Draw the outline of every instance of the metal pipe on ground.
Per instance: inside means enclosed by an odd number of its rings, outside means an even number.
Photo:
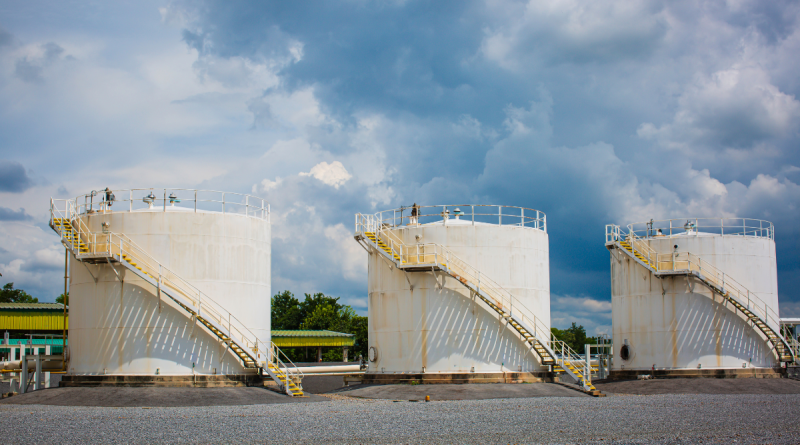
[[[297,368],[305,375],[314,374],[337,373],[348,373],[348,374],[360,372],[361,370],[361,366],[357,364],[355,365],[322,366],[302,367]]]
[[[49,356],[42,356],[42,370],[50,372],[53,371],[61,371],[63,364],[62,355],[51,355]],[[23,368],[21,366],[22,360],[16,360],[14,361],[6,361],[0,362],[0,370],[5,371],[19,371]],[[35,356],[27,356],[26,360],[27,364],[27,369],[30,371],[36,371],[36,363]]]

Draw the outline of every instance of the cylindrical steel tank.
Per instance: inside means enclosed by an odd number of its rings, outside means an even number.
[[[89,200],[83,197],[75,200],[80,218],[92,233],[107,231],[125,235],[156,260],[193,285],[228,311],[262,341],[270,343],[271,232],[268,205],[259,198],[227,193],[171,189],[153,190],[154,203],[141,203],[142,197],[151,189],[129,191],[115,191],[116,199],[110,207],[104,202],[85,205]],[[69,338],[70,352],[69,373],[75,375],[149,375],[236,374],[251,373],[221,340],[192,318],[187,312],[163,294],[159,300],[156,288],[120,264],[81,264],[73,257],[70,264],[70,317]]]
[[[370,360],[368,373],[392,374],[409,373],[490,373],[547,371],[538,358],[507,323],[458,281],[443,271],[405,271],[393,266],[386,258],[373,251],[369,257],[369,290],[368,299]],[[411,209],[392,210],[376,214],[380,222],[390,227],[391,235],[409,246],[434,243],[443,246],[509,291],[517,301],[534,313],[547,333],[550,326],[549,247],[544,214],[535,210],[516,207],[463,205],[419,207],[418,216],[410,216]]]
[[[614,352],[612,371],[635,370],[657,370],[770,368],[779,366],[779,361],[763,334],[750,323],[744,315],[696,278],[683,275],[657,277],[620,249],[611,249],[612,315]],[[719,219],[697,219],[693,218],[634,224],[627,226],[658,254],[681,256],[688,252],[720,271],[752,294],[753,305],[768,306],[768,312],[778,314],[777,272],[774,233],[771,222],[733,218]],[[670,262],[661,263],[670,268]]]

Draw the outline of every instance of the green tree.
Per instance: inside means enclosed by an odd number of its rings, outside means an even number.
[[[564,341],[569,347],[579,354],[583,354],[585,351],[585,344],[597,344],[597,338],[593,337],[587,337],[585,328],[584,327],[573,322],[570,327],[564,330],[561,330],[557,328],[551,328],[551,333],[556,340]]]
[[[272,297],[271,302],[271,329],[276,330],[298,330],[303,319],[300,308],[299,302],[290,291],[286,290]]]
[[[334,305],[330,304],[319,304],[314,308],[313,312],[306,317],[301,325],[301,329],[306,330],[333,330],[334,326],[341,327],[343,323],[342,316]]]
[[[333,303],[329,301],[317,305],[313,312],[306,318],[301,326],[302,329],[319,330],[328,330],[350,334],[354,334],[355,343],[350,352],[351,357],[366,356],[368,342],[367,317],[358,316],[355,310],[349,305],[339,305],[337,301]],[[323,361],[339,361],[343,360],[341,348],[331,348],[323,354]]]
[[[58,303],[64,304],[66,299],[66,305],[69,306],[69,293],[66,294],[66,296],[65,298],[65,294],[62,293],[59,297],[56,298],[55,302]]]
[[[368,317],[364,316],[355,316],[351,321],[349,333],[355,334],[355,344],[352,350],[352,356],[355,360],[359,355],[365,358],[367,357],[368,345]]]
[[[28,294],[22,289],[13,289],[13,282],[4,285],[2,289],[0,289],[0,303],[38,303],[38,298],[35,298]]]
[[[337,311],[343,306],[338,303],[339,297],[333,297],[327,296],[322,293],[316,293],[312,295],[305,293],[305,300],[299,304],[301,320],[306,320],[315,310],[318,305],[330,305]]]

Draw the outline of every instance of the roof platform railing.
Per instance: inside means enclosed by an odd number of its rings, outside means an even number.
[[[266,220],[270,219],[270,204],[262,198],[246,194],[209,190],[178,188],[139,188],[111,190],[107,188],[102,190],[98,190],[70,199],[51,199],[51,206],[56,206],[63,214],[70,207],[76,215],[117,212],[152,211],[165,211],[218,212],[241,215]]]
[[[448,205],[404,206],[399,208],[381,211],[374,214],[377,222],[382,227],[390,227],[413,226],[435,223],[452,224],[486,224],[532,228],[546,232],[547,226],[545,213],[535,209],[513,206],[478,204],[453,204]]]

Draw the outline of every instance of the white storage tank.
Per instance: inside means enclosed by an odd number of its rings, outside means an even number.
[[[621,376],[634,371],[654,371],[664,374],[691,374],[714,373],[706,370],[728,370],[732,373],[753,372],[751,368],[774,368],[781,365],[774,347],[748,317],[730,301],[711,289],[699,276],[718,286],[771,325],[779,325],[776,255],[773,224],[765,221],[738,218],[706,219],[691,218],[630,224],[617,235],[607,233],[607,245],[611,253],[612,314],[614,355],[612,371]],[[638,262],[618,244],[614,245],[615,237],[628,243],[636,238],[637,251],[650,264],[657,264],[658,273]],[[697,275],[673,272],[691,268]]]
[[[82,196],[66,203],[76,211],[82,223],[93,233],[111,232],[128,238],[150,257],[202,292],[207,311],[212,309],[210,299],[229,312],[227,316],[239,322],[266,344],[270,343],[271,245],[269,206],[260,198],[230,193],[179,189],[114,190],[115,199],[110,207],[103,193]],[[94,264],[80,263],[72,256],[70,284],[69,375],[223,375],[254,374],[256,369],[246,367],[225,343],[173,301],[157,291],[156,287],[120,264],[98,262]]]
[[[392,381],[393,376],[405,375],[431,382],[472,381],[470,375],[481,376],[474,381],[490,381],[502,378],[503,373],[533,373],[534,380],[550,370],[506,321],[457,280],[442,270],[435,271],[431,268],[401,269],[373,249],[369,256],[368,306],[369,318],[369,364],[367,379],[372,375],[378,381]],[[526,308],[537,317],[541,330],[550,333],[549,250],[545,214],[536,210],[517,207],[477,205],[447,205],[397,209],[376,213],[377,224],[386,231],[386,238],[406,246],[406,252],[412,252],[420,246],[440,245],[478,271],[487,280],[493,280],[513,295],[518,313]]]

